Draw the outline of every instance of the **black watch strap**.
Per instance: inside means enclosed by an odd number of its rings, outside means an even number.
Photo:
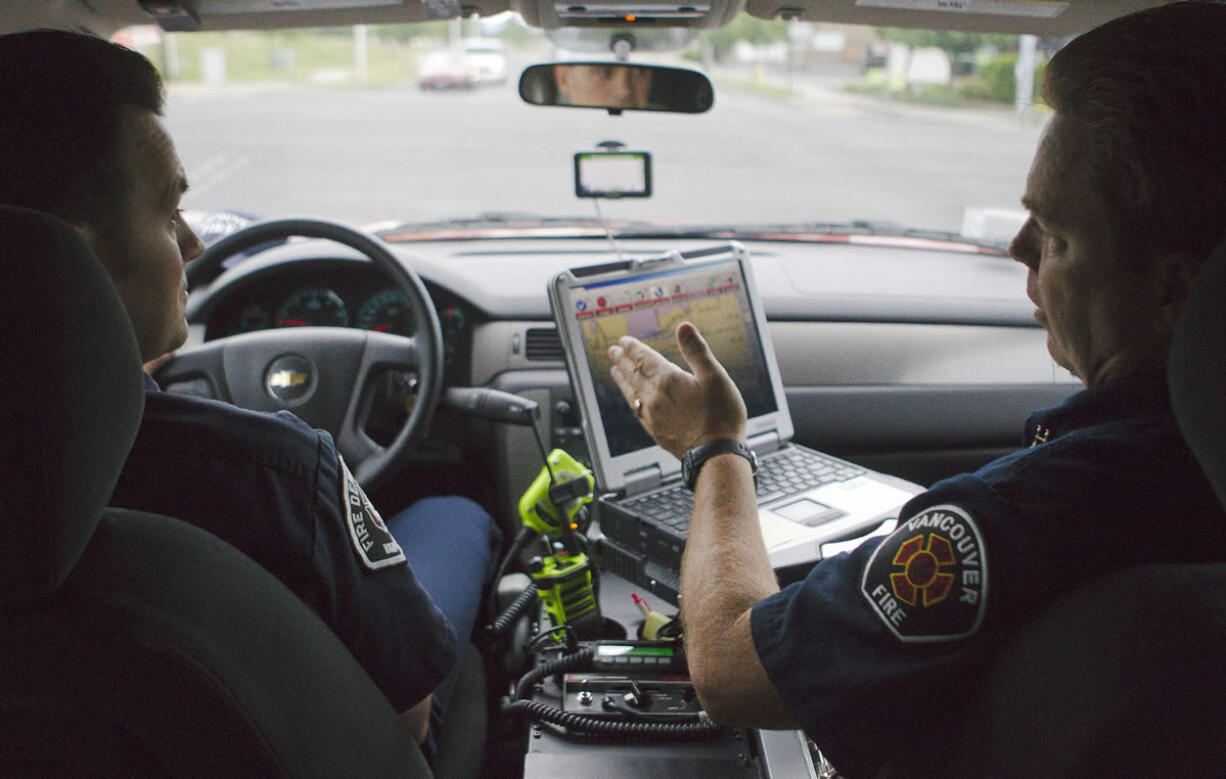
[[[758,463],[756,455],[744,442],[734,439],[721,439],[689,449],[685,452],[682,459],[682,474],[685,485],[689,490],[693,491],[700,471],[704,464],[713,457],[725,454],[735,454],[743,457],[750,463],[756,490],[758,479]]]

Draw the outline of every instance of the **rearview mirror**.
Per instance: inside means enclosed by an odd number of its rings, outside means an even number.
[[[571,62],[534,65],[524,70],[519,83],[519,92],[523,100],[533,105],[584,107],[606,109],[615,114],[625,110],[638,110],[698,113],[708,111],[713,103],[713,88],[708,78],[700,72],[679,68],[611,62]]]

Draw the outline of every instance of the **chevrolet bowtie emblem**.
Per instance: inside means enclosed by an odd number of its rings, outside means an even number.
[[[269,378],[269,386],[276,388],[286,388],[298,386],[307,382],[309,378],[309,374],[302,372],[297,372],[289,370],[280,370],[271,374]]]
[[[281,403],[291,405],[303,402],[313,394],[317,378],[311,362],[301,355],[285,354],[277,358],[270,363],[267,370],[265,387],[269,395]]]

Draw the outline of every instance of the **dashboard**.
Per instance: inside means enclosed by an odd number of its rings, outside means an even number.
[[[1033,409],[1053,405],[1081,387],[1076,380],[1051,362],[1025,290],[1025,268],[1006,258],[924,248],[830,245],[759,241],[747,243],[796,429],[797,442],[921,484],[974,468],[1018,446],[1023,420]],[[539,404],[546,443],[583,456],[580,426],[546,292],[550,278],[560,270],[716,245],[718,241],[652,239],[620,242],[616,256],[605,240],[504,238],[484,240],[437,240],[388,245],[395,255],[419,273],[438,312],[445,342],[445,383],[449,386],[485,386],[519,394]],[[191,332],[187,346],[252,330],[320,324],[404,332],[406,304],[371,261],[354,250],[324,241],[296,241],[265,251],[228,269],[211,284],[193,292],[187,308]],[[484,474],[466,482],[494,485],[495,514],[515,518],[518,495],[541,467],[530,430],[476,423],[445,413],[435,419],[421,463],[445,464],[452,472]]]

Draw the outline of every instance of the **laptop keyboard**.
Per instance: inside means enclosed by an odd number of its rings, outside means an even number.
[[[782,497],[838,481],[844,481],[867,473],[866,469],[807,449],[789,447],[761,459],[759,467],[758,504],[764,504]],[[636,513],[652,517],[683,533],[688,527],[693,501],[692,494],[680,482],[659,491],[646,494],[622,502],[622,506]]]
[[[758,503],[766,503],[784,496],[827,484],[850,479],[867,473],[867,469],[809,450],[790,447],[776,454],[772,454],[759,469]]]

